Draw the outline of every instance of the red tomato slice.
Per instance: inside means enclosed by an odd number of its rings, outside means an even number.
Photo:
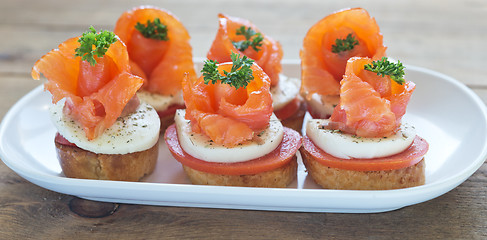
[[[312,155],[317,161],[326,166],[335,168],[358,171],[375,171],[399,169],[411,166],[421,161],[428,150],[429,144],[422,138],[417,135],[410,147],[402,152],[391,156],[373,159],[344,159],[335,157],[327,153],[318,147],[305,135],[303,138],[303,147],[301,151],[306,151],[306,153]]]
[[[76,146],[76,144],[70,142],[66,139],[58,132],[57,132],[55,136],[55,142],[58,143],[62,145],[72,146]]]
[[[183,103],[182,105],[178,104],[175,104],[168,106],[169,107],[165,110],[161,111],[157,111],[157,115],[158,114],[160,118],[163,118],[167,116],[175,114],[176,110],[180,109],[184,109],[185,107],[185,105]]]
[[[298,110],[300,106],[300,102],[301,103],[298,97],[297,97],[283,107],[281,109],[274,111],[275,114],[278,119],[283,120],[288,118],[294,115]]]
[[[176,160],[189,167],[201,171],[215,174],[232,175],[240,175],[255,174],[275,169],[285,165],[291,161],[301,145],[301,137],[299,133],[291,129],[284,127],[284,136],[282,141],[275,150],[264,156],[244,162],[232,163],[220,163],[208,162],[195,158],[184,151],[179,144],[175,123],[166,130],[164,138],[169,149]]]

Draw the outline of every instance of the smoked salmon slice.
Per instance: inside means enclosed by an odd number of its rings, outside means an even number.
[[[270,92],[270,79],[265,73],[257,64],[253,63],[251,67],[254,79],[248,83],[247,87],[236,88],[227,84],[219,82],[205,84],[203,76],[194,81],[189,77],[185,77],[183,81],[183,95],[186,106],[186,113],[185,118],[191,121],[193,132],[202,133],[206,135],[218,144],[222,144],[227,147],[232,147],[244,142],[250,140],[254,137],[254,133],[263,130],[268,126],[272,112],[272,100]],[[218,64],[218,72],[223,75],[224,71],[231,72],[233,62]]]
[[[56,103],[62,99],[66,98],[64,111],[81,124],[89,140],[94,139],[115,123],[127,104],[143,84],[143,79],[129,73],[129,61],[126,47],[119,39],[110,46],[103,57],[94,57],[97,63],[93,66],[79,57],[75,57],[75,49],[80,46],[79,37],[75,37],[67,40],[59,45],[57,49],[51,51],[39,59],[34,65],[31,72],[32,78],[39,80],[41,73],[48,79],[44,86],[52,95],[52,102]]]
[[[230,56],[232,52],[247,56],[255,61],[264,71],[269,77],[271,81],[271,85],[274,86],[279,82],[279,74],[282,70],[281,61],[283,53],[280,43],[260,32],[257,27],[248,20],[236,17],[232,17],[224,14],[218,14],[219,24],[219,28],[217,34],[207,55],[208,59],[214,60],[220,63],[227,62],[231,62]],[[233,43],[246,40],[245,36],[241,34],[237,34],[237,31],[243,27],[247,30],[249,28],[256,33],[260,33],[263,38],[261,45],[256,49],[249,47],[242,51],[237,48]]]
[[[322,95],[338,95],[340,91],[340,82],[344,74],[347,61],[350,57],[368,57],[377,60],[385,55],[386,48],[383,44],[383,37],[377,24],[374,18],[370,17],[367,11],[361,8],[354,8],[339,11],[329,15],[318,22],[310,28],[305,37],[303,43],[303,47],[300,53],[302,77],[301,92],[309,101],[312,94],[316,93]],[[337,41],[343,41],[348,38],[354,39],[355,44],[350,50],[334,50],[334,46],[338,45]]]
[[[385,137],[395,133],[401,123],[401,119],[406,111],[406,107],[415,88],[415,83],[406,80],[401,85],[387,76],[380,76],[373,72],[365,70],[364,66],[373,62],[370,58],[353,57],[348,60],[344,76],[341,82],[340,95],[340,103],[335,109],[330,118],[330,128],[337,129],[363,137]]]
[[[145,79],[143,88],[147,91],[164,95],[173,95],[178,94],[181,90],[181,82],[186,73],[189,78],[196,78],[192,56],[192,48],[190,44],[190,35],[184,26],[173,14],[166,10],[149,6],[141,6],[125,12],[121,15],[116,24],[114,31],[127,46],[132,73]],[[135,28],[137,24],[145,25],[156,21],[157,18],[166,28],[166,35],[165,40],[149,38],[144,36],[140,31]]]

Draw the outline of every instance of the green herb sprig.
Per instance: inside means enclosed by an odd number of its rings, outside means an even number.
[[[111,44],[115,43],[117,40],[114,33],[106,30],[99,33],[97,33],[94,27],[90,26],[89,30],[83,34],[78,40],[80,46],[75,49],[75,56],[78,57],[78,56],[82,58],[82,60],[87,61],[93,66],[97,63],[94,57],[95,56],[99,57],[103,57]]]
[[[336,38],[334,46],[333,44],[332,47],[331,51],[334,53],[338,53],[347,51],[352,50],[355,46],[359,44],[358,40],[350,33],[343,39],[337,39]]]
[[[373,72],[378,74],[376,75],[388,76],[397,83],[401,85],[405,83],[405,81],[403,77],[405,74],[404,70],[405,68],[399,60],[397,63],[390,62],[386,57],[382,57],[382,59],[381,60],[373,61],[372,64],[368,64],[364,65],[364,69]]]
[[[218,61],[210,60],[206,60],[203,67],[201,71],[203,73],[204,83],[208,84],[210,81],[213,85],[219,81],[222,83],[228,84],[238,89],[241,87],[245,88],[250,81],[254,79],[253,74],[251,67],[254,61],[246,56],[240,57],[240,55],[232,52],[231,57],[233,65],[230,72],[224,71],[224,75],[220,74],[217,68]]]
[[[242,25],[241,27],[236,30],[236,35],[242,35],[244,36],[246,40],[244,40],[236,42],[232,42],[235,47],[236,48],[240,51],[245,51],[247,48],[252,47],[255,51],[259,51],[261,46],[262,46],[262,42],[264,39],[261,33],[258,33],[249,27],[245,28],[246,27]]]
[[[157,40],[168,41],[168,35],[167,30],[168,32],[167,26],[162,23],[161,22],[159,18],[155,18],[154,21],[147,20],[147,24],[143,24],[139,22],[135,25],[135,29],[139,31],[145,38],[149,38]]]

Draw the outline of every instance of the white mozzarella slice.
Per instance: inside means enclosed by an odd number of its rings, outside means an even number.
[[[179,94],[173,95],[162,95],[141,90],[137,92],[137,94],[138,98],[142,101],[147,103],[153,107],[154,107],[156,111],[164,111],[170,106],[174,104],[184,105],[184,101],[183,99],[182,92],[177,93]]]
[[[117,120],[110,128],[106,129],[102,135],[92,140],[88,140],[80,124],[64,114],[63,109],[65,100],[63,99],[56,104],[52,105],[50,109],[51,118],[59,133],[70,142],[76,144],[79,148],[99,154],[124,154],[146,150],[154,146],[157,142],[159,138],[160,125],[160,121],[156,111],[150,105],[141,102],[135,112]]]
[[[273,151],[281,143],[283,136],[283,127],[280,121],[276,118],[274,114],[271,117],[269,127],[259,134],[261,141],[252,141],[230,148],[212,142],[210,138],[203,134],[199,133],[195,133],[192,131],[190,121],[185,119],[185,110],[180,109],[176,111],[175,119],[178,135],[179,143],[184,151],[194,157],[208,162],[229,163],[241,162],[251,160],[265,155]]]
[[[354,158],[364,158],[368,159],[373,158],[377,158],[389,156],[402,152],[410,146],[416,136],[416,132],[413,126],[403,123],[395,135],[381,138],[366,138],[340,132],[336,130],[324,129],[322,126],[330,121],[326,119],[311,119],[306,126],[306,134],[313,142],[317,146],[329,154],[339,158],[347,159]]]
[[[295,98],[299,94],[300,84],[300,80],[296,78],[290,78],[280,73],[279,78],[279,83],[275,86],[270,89],[273,101],[273,110],[279,110],[285,106]]]
[[[334,110],[334,109],[339,103],[340,98],[339,95],[332,95],[322,96],[316,93],[314,93],[311,97],[311,98],[308,102],[308,104],[314,113],[314,114],[318,114],[320,118],[330,117]]]

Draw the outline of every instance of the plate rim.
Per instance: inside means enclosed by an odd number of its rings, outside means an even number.
[[[308,189],[286,188],[281,189],[267,188],[250,188],[219,186],[206,186],[186,184],[168,183],[140,182],[124,182],[101,180],[77,179],[73,179],[60,176],[56,176],[30,168],[25,168],[21,166],[14,161],[10,161],[4,148],[4,142],[0,141],[0,156],[2,160],[8,167],[21,176],[35,184],[51,190],[57,191],[44,186],[48,184],[58,185],[65,182],[80,187],[90,187],[91,181],[96,181],[103,188],[119,188],[119,185],[129,185],[136,184],[133,186],[148,188],[155,188],[159,191],[175,191],[175,189],[208,194],[209,190],[213,192],[224,192],[228,195],[239,193],[250,193],[257,194],[261,198],[271,194],[288,195],[297,192],[313,199],[321,198],[325,197],[330,198],[342,199],[345,195],[353,194],[355,199],[376,198],[387,198],[390,193],[407,196],[414,195],[424,195],[414,203],[400,204],[393,207],[368,209],[323,209],[318,207],[310,208],[306,208],[306,212],[322,211],[329,212],[383,212],[415,204],[432,199],[448,192],[465,181],[469,177],[483,164],[487,155],[487,144],[484,144],[482,149],[479,149],[479,155],[463,170],[440,181],[435,182],[416,187],[410,188],[390,190],[345,190],[323,189]],[[436,71],[421,67],[406,65],[406,71],[415,71],[426,74],[435,76],[451,83],[465,93],[474,102],[481,112],[481,115],[487,123],[487,109],[480,97],[463,83],[447,75]],[[3,140],[7,126],[13,119],[12,119],[20,110],[20,108],[33,99],[43,94],[43,85],[39,85],[25,95],[19,100],[8,110],[0,124],[0,140]],[[233,209],[275,210],[290,211],[294,209],[285,206],[261,209],[264,205],[254,204],[248,208],[241,206],[243,208],[231,207]],[[56,191],[65,194],[74,195],[88,199],[125,200],[121,198],[107,198],[92,196],[83,196],[66,192]],[[299,60],[291,60],[283,61],[283,65],[287,64],[292,65],[299,64]],[[438,195],[431,194],[430,188],[434,188],[438,192],[443,192]],[[329,196],[337,193],[341,196]],[[371,195],[361,194],[356,194],[365,192]],[[210,206],[205,207],[213,207],[224,208],[226,207]],[[190,204],[198,205],[195,203],[190,203],[186,202],[186,204]],[[144,204],[142,201],[137,204]],[[302,211],[302,209],[293,211]]]

